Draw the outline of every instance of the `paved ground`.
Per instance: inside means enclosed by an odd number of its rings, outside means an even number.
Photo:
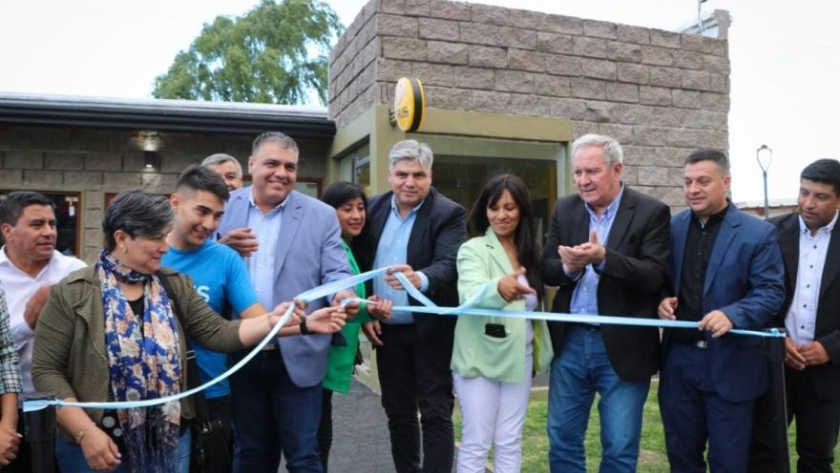
[[[387,419],[380,403],[380,396],[361,383],[354,379],[349,393],[342,395],[336,393],[333,398],[334,440],[330,458],[330,473],[385,473],[394,471],[390,453],[390,442],[387,427]],[[545,386],[547,382],[547,374],[534,379],[534,386]]]
[[[334,439],[330,457],[330,473],[388,473],[394,471],[390,450],[390,443],[387,425],[387,419],[381,406],[379,394],[375,392],[354,378],[348,394],[334,394],[333,402]],[[533,382],[534,386],[546,386],[548,377],[547,375],[538,376]],[[285,466],[281,465],[280,472],[285,472]]]
[[[346,394],[334,393],[333,401],[334,442],[330,454],[330,473],[385,473],[394,471],[390,451],[390,444],[386,417],[380,403],[380,396],[354,379],[351,384],[351,391]]]

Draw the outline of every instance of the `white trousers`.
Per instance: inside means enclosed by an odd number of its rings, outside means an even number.
[[[462,437],[457,459],[457,473],[484,473],[490,447],[494,446],[494,473],[520,473],[522,458],[522,432],[530,393],[533,364],[532,351],[529,344],[527,351],[525,367],[525,380],[519,384],[506,383],[483,377],[463,377],[453,372],[454,386],[462,414]]]

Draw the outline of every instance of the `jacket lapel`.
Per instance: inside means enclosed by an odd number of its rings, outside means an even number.
[[[680,283],[682,266],[684,258],[684,253],[688,232],[688,226],[691,220],[691,215],[690,211],[685,211],[673,217],[671,226],[672,236],[672,265],[674,284],[674,294],[678,294]]]
[[[794,214],[791,218],[785,220],[779,230],[780,248],[787,271],[786,270],[787,287],[792,294],[796,287],[798,268],[800,231],[798,214]]]
[[[491,260],[503,274],[512,274],[514,270],[506,253],[497,236],[489,226],[485,234],[485,243]]]
[[[618,247],[628,230],[635,213],[635,199],[630,190],[625,187],[625,190],[620,203],[615,217],[613,223],[610,228],[608,240],[605,245],[609,248],[614,250]]]
[[[740,211],[733,206],[727,212],[714,245],[708,265],[704,286],[704,300],[708,300],[706,297],[712,282],[720,269],[723,263],[729,247],[736,235],[737,227],[740,227]]]
[[[393,195],[390,191],[380,197],[376,204],[376,208],[371,208],[371,220],[370,224],[371,228],[370,233],[372,240],[372,247],[370,250],[371,254],[375,254],[379,244],[379,240],[386,224],[391,208],[391,203]],[[372,259],[369,263],[373,264]]]
[[[246,227],[248,226],[249,204],[249,197],[251,194],[251,187],[249,186],[241,191],[237,191],[232,195],[225,212],[225,216],[228,223],[227,230]]]
[[[427,238],[428,233],[431,220],[430,216],[432,210],[435,193],[435,189],[430,189],[429,193],[422,205],[418,210],[409,238],[406,257],[407,257],[407,263],[414,268],[420,251],[430,251],[429,244],[432,240]]]
[[[831,236],[825,262],[820,288],[819,301],[823,298],[827,289],[840,272],[840,221],[835,223]]]
[[[103,313],[102,296],[101,291],[96,291],[96,285],[100,284],[99,280],[96,276],[96,271],[95,266],[91,266],[87,270],[68,279],[68,283],[73,285],[78,284],[82,286],[79,292],[80,296],[76,300],[73,309],[76,314],[80,319],[84,320],[87,325],[89,336],[89,340],[93,341],[92,347],[99,357],[107,361],[108,358],[105,352],[105,334],[104,329],[105,325],[102,321]],[[85,294],[89,291],[94,291],[91,295]]]
[[[578,197],[578,204],[574,206],[573,214],[570,219],[567,220],[568,225],[566,226],[571,230],[569,234],[570,238],[569,244],[566,246],[575,246],[589,241],[589,228],[590,216],[586,209],[584,201]],[[575,224],[575,222],[580,222],[579,224]]]
[[[275,278],[279,277],[284,264],[300,226],[303,210],[303,206],[295,191],[293,191],[287,196],[288,201],[283,212],[280,234],[278,238],[277,249],[275,260]]]

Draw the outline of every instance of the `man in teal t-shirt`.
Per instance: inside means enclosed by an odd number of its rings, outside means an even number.
[[[192,278],[196,290],[213,310],[222,315],[230,308],[230,317],[250,318],[265,314],[266,310],[260,303],[255,290],[251,284],[245,263],[236,251],[210,239],[218,227],[229,193],[224,180],[212,170],[199,166],[189,166],[178,178],[175,191],[170,198],[175,215],[174,227],[167,237],[169,249],[163,258],[162,264],[188,275]],[[231,438],[231,411],[230,388],[226,379],[204,390],[210,416],[222,424],[227,440]],[[193,344],[202,382],[214,379],[228,369],[228,354],[211,351],[193,340]],[[341,329],[341,325],[328,315],[317,312],[309,315],[303,323],[305,333],[332,333]],[[302,326],[288,326],[281,329],[280,336],[301,334]],[[231,465],[214,463],[217,472],[229,471]],[[276,349],[276,344],[270,342],[265,349]]]
[[[229,193],[223,179],[210,169],[192,165],[180,175],[176,184],[176,190],[170,199],[175,215],[174,226],[167,238],[169,250],[162,259],[162,264],[189,275],[192,279],[196,290],[210,307],[219,314],[236,317],[261,314],[265,312],[250,282],[247,269],[241,257],[233,250],[210,239],[218,226]],[[231,408],[229,380],[224,380],[204,390],[210,416],[221,423],[227,442],[231,446]],[[193,343],[202,383],[214,379],[228,369],[228,354],[211,351],[193,339]],[[230,471],[230,464],[218,465],[218,472]],[[227,457],[232,459],[232,450]]]

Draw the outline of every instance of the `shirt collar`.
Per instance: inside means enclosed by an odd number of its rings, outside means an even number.
[[[717,223],[723,221],[728,211],[732,206],[730,201],[727,197],[727,203],[725,207],[717,213],[711,214],[705,223],[704,223],[698,218],[694,212],[692,212],[692,217],[701,227],[705,227],[711,224]]]
[[[8,257],[6,251],[6,245],[3,245],[0,249],[0,266],[7,265],[14,267],[20,271],[23,271],[18,268],[14,264]],[[39,274],[43,274],[43,271],[48,268],[56,262],[58,251],[54,250],[51,255],[48,263],[44,267]]]
[[[818,229],[817,234],[830,234],[833,230],[836,223],[838,219],[838,214],[840,211],[836,211],[835,215],[831,221],[825,226]],[[810,234],[810,230],[805,223],[800,213],[799,218],[800,232],[804,234]]]
[[[391,204],[391,209],[398,217],[402,218],[400,214],[395,195],[392,195]],[[409,215],[413,214],[419,211],[426,199],[425,199],[412,209]]]
[[[251,192],[249,192],[249,201],[251,206],[257,208],[258,207],[255,201],[253,191],[254,193],[254,186],[251,186]],[[283,201],[276,205],[273,210],[280,209],[284,208],[289,199],[291,192],[290,192]]]
[[[603,214],[601,218],[608,218],[614,215],[618,208],[622,199],[625,187],[622,181],[621,183],[620,189],[615,199],[608,205]],[[594,216],[596,215],[593,208],[589,204],[584,201],[585,208],[590,214]]]

